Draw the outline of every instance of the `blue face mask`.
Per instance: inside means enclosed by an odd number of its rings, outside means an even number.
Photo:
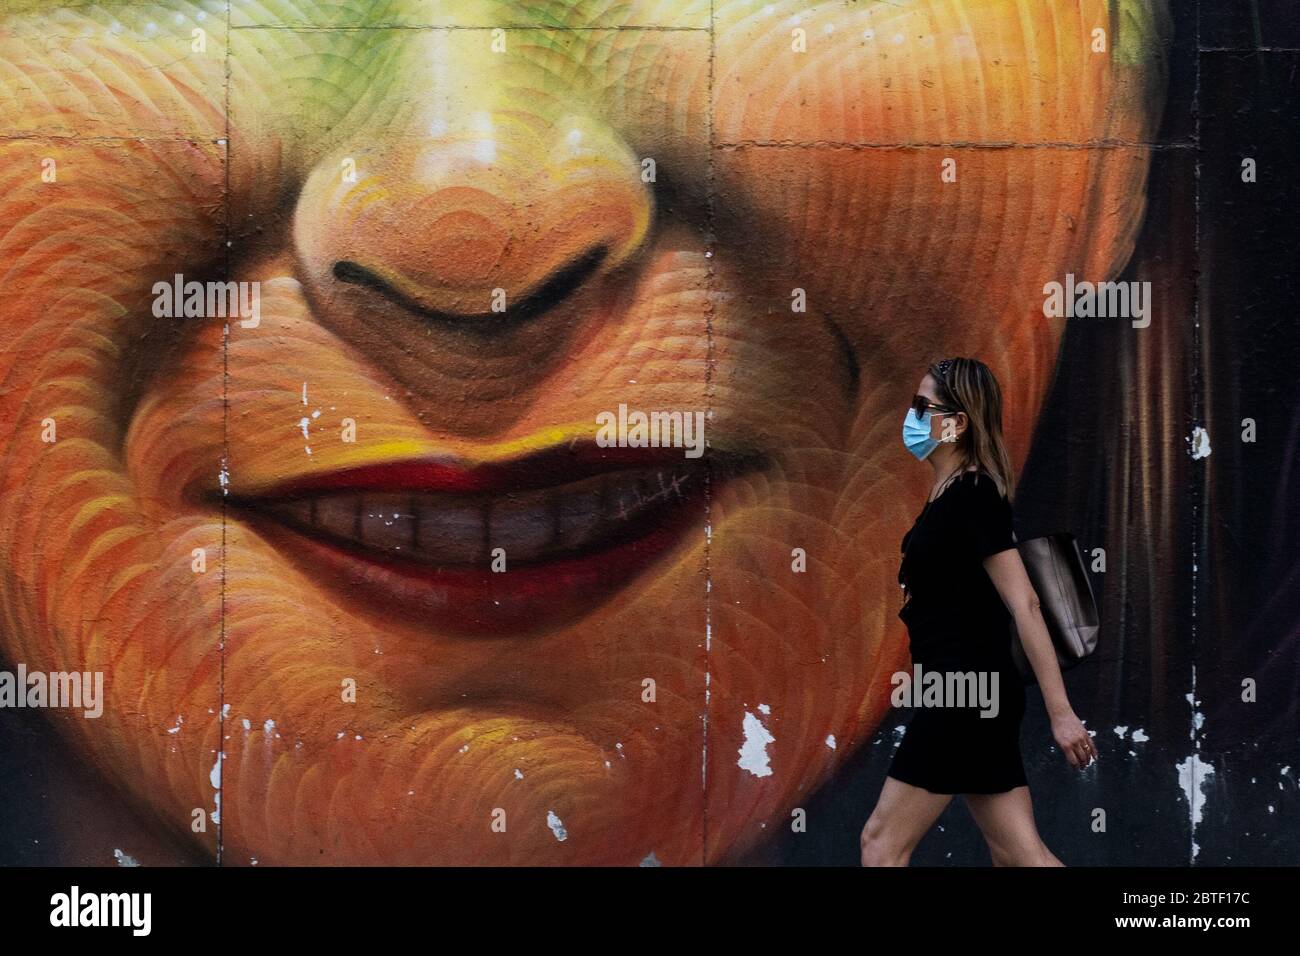
[[[923,417],[917,419],[915,409],[909,409],[905,417],[902,434],[904,444],[908,450],[912,454],[919,460],[925,460],[940,443],[931,438],[931,412],[927,411]]]

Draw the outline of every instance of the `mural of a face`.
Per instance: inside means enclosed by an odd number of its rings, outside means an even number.
[[[107,701],[99,721],[52,712],[68,742],[160,829],[229,863],[705,863],[732,859],[768,835],[871,734],[888,707],[888,675],[908,661],[896,583],[898,547],[931,478],[900,446],[899,427],[926,361],[950,353],[982,357],[1003,384],[1012,461],[1023,463],[1063,327],[1041,313],[1045,282],[1113,276],[1129,256],[1145,204],[1144,181],[1161,102],[1163,10],[1155,4],[1096,0],[921,0],[905,3],[715,1],[709,2],[351,3],[221,3],[0,3],[0,116],[0,655],[31,669],[105,672]],[[628,410],[705,412],[708,453],[597,446],[597,415]],[[155,286],[174,279],[260,282],[260,320],[155,317]]]

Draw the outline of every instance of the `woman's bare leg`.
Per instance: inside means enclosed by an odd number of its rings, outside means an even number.
[[[879,800],[863,829],[860,839],[861,861],[863,866],[906,866],[916,845],[932,826],[953,797],[947,794],[936,794],[907,784],[887,776]]]
[[[988,845],[995,866],[1063,866],[1042,841],[1035,824],[1028,787],[1019,787],[1005,793],[989,794],[966,794],[964,798]]]

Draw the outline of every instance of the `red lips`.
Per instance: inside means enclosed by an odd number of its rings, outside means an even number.
[[[720,455],[688,460],[681,449],[604,448],[586,442],[554,447],[519,459],[470,466],[454,460],[426,458],[371,465],[298,478],[254,497],[228,498],[281,553],[350,602],[360,595],[371,614],[417,621],[447,633],[504,636],[532,632],[591,612],[678,544],[704,540],[703,511],[708,486],[755,465],[753,459]]]
[[[439,459],[430,457],[363,466],[299,478],[276,486],[258,497],[287,496],[333,490],[468,493],[504,493],[548,486],[622,468],[680,464],[687,460],[681,448],[647,448],[601,447],[588,440],[566,445],[557,445],[523,457],[501,462],[470,463],[451,458]]]

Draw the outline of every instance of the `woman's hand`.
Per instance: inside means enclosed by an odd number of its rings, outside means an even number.
[[[1096,747],[1087,731],[1077,716],[1072,712],[1051,719],[1052,733],[1057,743],[1061,748],[1071,766],[1077,769],[1086,768],[1098,756]]]

